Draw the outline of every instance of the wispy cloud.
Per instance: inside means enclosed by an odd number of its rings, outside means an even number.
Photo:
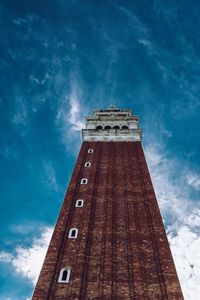
[[[76,81],[72,80],[71,87],[71,91],[69,96],[70,110],[68,114],[69,125],[71,126],[71,130],[74,131],[79,131],[84,127],[83,118],[81,118],[81,116],[83,112],[81,109],[80,101],[79,88],[80,88],[77,83]]]
[[[44,227],[42,230],[40,238],[34,239],[31,246],[27,248],[20,246],[19,246],[15,249],[15,253],[13,254],[5,252],[0,252],[0,262],[7,263],[11,264],[16,272],[29,279],[34,285],[36,282],[39,274],[49,243],[52,233],[52,228],[48,227]]]
[[[153,6],[155,14],[159,16],[159,17],[162,16],[165,20],[166,21],[171,25],[173,25],[176,20],[177,20],[178,8],[175,2],[174,5],[168,5],[168,3],[160,0],[154,0],[153,2]]]
[[[44,161],[43,164],[44,169],[45,173],[44,172],[43,182],[49,189],[55,191],[56,193],[59,189],[59,186],[57,182],[56,175],[55,171],[51,162],[49,161]]]
[[[78,149],[80,145],[80,139],[81,137],[80,132],[84,125],[84,118],[88,112],[88,107],[82,103],[84,103],[85,92],[83,86],[79,77],[80,77],[78,72],[70,74],[69,84],[69,88],[63,96],[58,107],[57,115],[56,118],[56,122],[61,129],[62,139],[63,142],[66,146],[67,151],[74,149],[73,150],[74,154],[76,154]]]
[[[139,38],[138,40],[139,44],[143,45],[147,50],[149,55],[153,55],[155,51],[155,48],[151,41],[147,39]]]
[[[27,125],[28,119],[27,120],[28,115],[26,103],[25,98],[23,93],[24,92],[20,90],[22,89],[16,87],[14,90],[15,98],[15,103],[13,111],[12,122],[14,124],[17,126],[23,126],[24,130]]]
[[[48,71],[42,79],[37,78],[35,75],[31,74],[30,77],[31,82],[34,83],[41,85],[44,85],[46,82],[50,77],[50,74],[49,76]]]
[[[144,23],[140,20],[138,16],[135,15],[132,11],[128,9],[124,6],[116,6],[114,7],[123,13],[128,17],[129,21],[129,25],[135,29],[141,37],[146,37],[147,34],[148,36],[148,30]]]
[[[115,8],[126,16],[129,28],[129,32],[134,31],[134,35],[138,42],[146,51],[146,58],[149,57],[151,61],[154,61],[154,71],[160,72],[159,79],[162,87],[165,91],[171,89],[173,90],[172,94],[173,96],[172,107],[169,103],[169,109],[174,118],[178,119],[183,117],[194,115],[197,109],[200,105],[199,96],[200,91],[199,82],[199,71],[200,62],[195,45],[196,44],[188,43],[188,32],[185,32],[179,21],[178,17],[181,10],[181,5],[176,4],[172,7],[166,2],[158,0],[154,0],[151,13],[155,20],[152,24],[153,26],[155,21],[159,24],[162,18],[162,24],[160,29],[156,26],[149,27],[149,21],[142,18],[135,14],[133,9],[127,9],[127,5],[121,6],[115,6]],[[170,34],[166,40],[163,32],[165,31]],[[173,40],[173,44],[169,42]],[[174,43],[176,47],[172,46]]]
[[[187,181],[188,185],[192,186],[193,187],[197,190],[200,190],[200,175],[199,175],[195,173],[192,173],[187,176]]]
[[[19,26],[22,24],[29,22],[38,21],[39,17],[38,15],[34,14],[28,14],[24,16],[26,17],[24,18],[17,18],[12,20],[13,23]]]
[[[10,263],[11,262],[13,257],[12,254],[2,251],[1,253],[0,251],[0,260],[1,262]]]

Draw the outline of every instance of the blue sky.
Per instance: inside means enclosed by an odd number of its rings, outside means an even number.
[[[200,205],[199,201],[200,181],[200,127],[199,123],[200,105],[200,33],[200,1],[173,0],[103,1],[83,0],[19,1],[2,0],[0,4],[0,54],[1,58],[0,71],[0,91],[1,135],[0,152],[1,211],[0,268],[0,300],[18,300],[30,298],[49,239],[59,211],[81,142],[81,129],[84,123],[84,117],[89,114],[96,108],[105,108],[113,104],[121,108],[132,108],[134,113],[140,116],[143,133],[143,144],[177,268],[186,300],[196,300],[200,292]]]

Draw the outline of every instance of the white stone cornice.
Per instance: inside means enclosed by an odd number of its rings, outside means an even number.
[[[84,136],[83,141],[98,142],[98,141],[101,142],[129,142],[133,141],[131,142],[141,141],[141,139],[137,137],[85,137]]]

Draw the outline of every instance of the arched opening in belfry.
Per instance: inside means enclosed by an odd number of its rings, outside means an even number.
[[[123,125],[122,128],[123,129],[125,130],[129,128],[128,127],[127,125]]]
[[[121,128],[117,125],[113,126],[113,129],[119,130]]]
[[[111,126],[107,125],[103,128],[106,130],[112,129],[111,128]]]
[[[100,125],[98,125],[97,127],[96,125],[96,130],[102,130],[104,128]]]

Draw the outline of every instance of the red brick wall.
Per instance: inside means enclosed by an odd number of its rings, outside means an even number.
[[[143,152],[141,142],[84,142],[82,146],[56,226],[32,300],[73,299],[134,299],[138,300],[143,299],[183,299],[177,276],[159,210]],[[71,268],[70,283],[57,283],[60,270],[66,266]],[[68,239],[68,232],[71,227],[79,228],[78,239]],[[75,204],[77,199],[84,199],[84,207],[76,209]],[[88,178],[88,185],[80,185],[81,178]],[[83,167],[86,161],[91,161],[91,168]],[[89,148],[94,149],[94,153],[88,153]]]

